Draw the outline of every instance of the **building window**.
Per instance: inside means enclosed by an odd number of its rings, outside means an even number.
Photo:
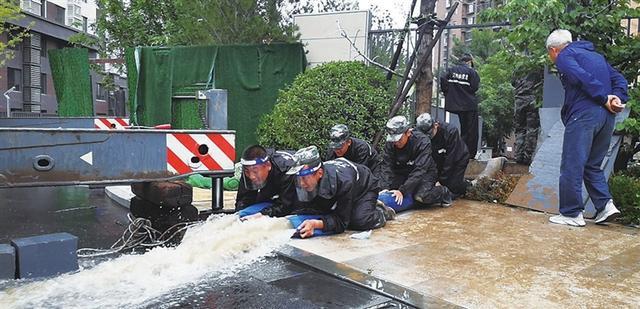
[[[106,100],[106,90],[102,84],[98,83],[97,85],[96,83],[96,99],[99,100]]]
[[[467,9],[467,13],[470,14],[475,13],[475,4],[473,3],[469,3]]]
[[[82,17],[83,21],[82,23],[83,29],[84,30],[82,31],[87,32],[88,28],[88,21],[87,17],[82,16],[84,17]]]
[[[451,2],[450,0],[446,0],[445,2],[445,6],[447,9],[451,6]]]
[[[47,75],[43,73],[41,73],[41,94],[47,94]]]
[[[67,7],[67,25],[77,29],[80,30],[82,29],[83,25],[82,17],[81,12],[81,7],[78,5],[71,3],[69,3]]]
[[[64,24],[65,18],[65,12],[66,10],[62,7],[56,5],[55,8],[55,22],[59,23],[60,24]]]
[[[14,86],[15,86],[15,91],[21,91],[22,77],[22,71],[19,69],[11,68],[7,68],[7,72],[8,78],[7,76],[8,82],[8,87],[9,89]]]
[[[42,1],[40,0],[22,0],[20,5],[23,10],[31,13],[37,15],[42,16]]]

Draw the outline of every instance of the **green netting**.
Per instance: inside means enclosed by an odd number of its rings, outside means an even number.
[[[93,116],[94,114],[88,58],[88,50],[83,48],[65,48],[63,49],[53,49],[48,51],[53,81],[58,103],[58,115],[62,117],[68,117]]]
[[[205,109],[198,108],[198,102],[205,102],[183,97],[195,96],[196,91],[215,88],[228,90],[228,128],[236,131],[236,152],[240,152],[247,146],[256,142],[255,130],[262,115],[271,111],[276,101],[278,91],[291,82],[306,67],[306,61],[301,44],[272,44],[267,45],[217,46],[176,47],[172,48],[145,47],[136,49],[139,62],[137,86],[129,89],[135,89],[135,96],[131,110],[133,119],[137,119],[139,125],[152,126],[160,124],[171,123],[173,128],[182,129],[202,128],[201,115]],[[136,69],[135,63],[127,59],[127,67],[129,71]],[[128,58],[132,58],[133,54],[127,54]]]
[[[129,108],[130,114],[129,118],[130,124],[134,125],[138,124],[136,117],[135,108],[135,99],[137,87],[137,80],[138,76],[137,67],[135,62],[135,58],[134,54],[136,49],[130,48],[125,49],[125,56],[127,75],[127,82],[129,91],[128,96]]]

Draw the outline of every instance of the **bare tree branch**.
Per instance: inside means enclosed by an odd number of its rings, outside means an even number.
[[[367,62],[372,64],[380,68],[397,76],[402,77],[404,76],[400,74],[367,57],[359,50],[354,41],[349,38],[346,32],[341,26],[339,22],[337,22],[338,29],[340,33],[340,35],[349,41],[349,42],[359,55],[367,61]]]

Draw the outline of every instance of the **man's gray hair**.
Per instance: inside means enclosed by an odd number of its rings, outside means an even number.
[[[558,29],[554,31],[548,36],[548,37],[546,41],[546,48],[548,49],[552,47],[560,47],[572,42],[572,34],[567,30],[562,29]]]

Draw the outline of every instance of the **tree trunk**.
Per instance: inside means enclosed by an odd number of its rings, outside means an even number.
[[[432,57],[428,57],[426,63],[422,68],[418,68],[421,72],[416,81],[416,117],[420,114],[430,111],[432,100],[433,81],[432,64]],[[427,27],[421,43],[417,51],[417,59],[421,59],[423,55],[430,52],[428,47],[429,47],[433,40],[433,27]],[[420,7],[421,16],[429,16],[434,12],[436,0],[421,0]]]

